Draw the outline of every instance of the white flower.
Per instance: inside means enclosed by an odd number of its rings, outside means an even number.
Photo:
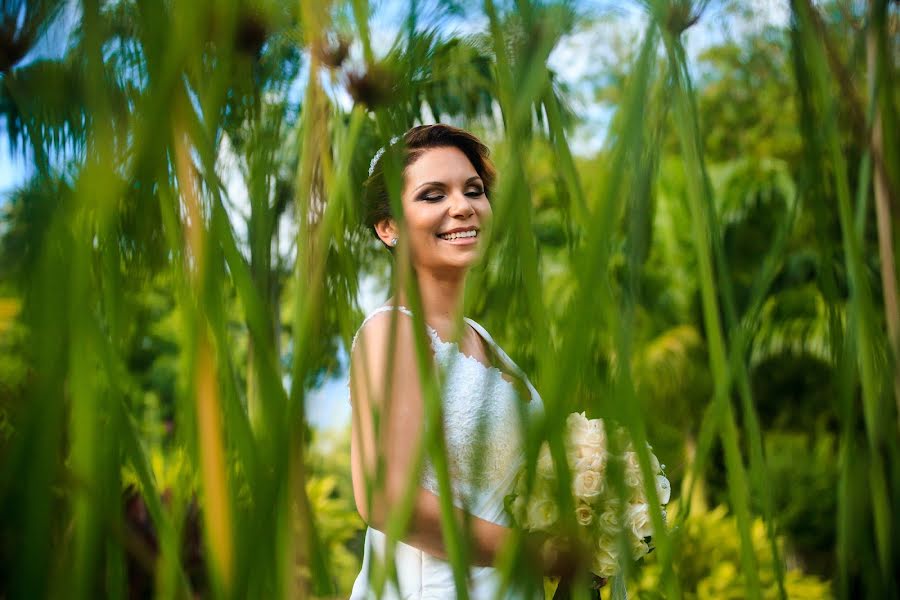
[[[631,489],[639,488],[642,487],[642,480],[639,463],[635,452],[624,452],[623,459],[625,470],[624,477],[626,486]]]
[[[661,467],[660,463],[658,459],[652,451],[650,451],[649,454],[651,466],[651,471],[654,473],[661,473]],[[648,449],[650,449],[649,442],[648,444]]]
[[[598,526],[605,532],[610,535],[614,535],[619,529],[617,512],[615,508],[608,508],[598,516]]]
[[[669,503],[671,492],[671,486],[669,480],[663,475],[656,475],[656,489],[659,500],[662,505]]]
[[[558,508],[553,500],[549,497],[541,495],[533,497],[528,504],[527,515],[527,528],[541,530],[546,530],[555,523],[558,517]]]
[[[571,455],[570,459],[574,464],[574,469],[576,472],[583,471],[594,471],[603,474],[605,471],[607,457],[604,452],[593,450],[589,447],[583,446]]]
[[[622,457],[625,469],[633,471],[640,472],[640,464],[638,456],[636,452],[632,451],[625,451],[622,455]]]
[[[649,536],[652,536],[653,530],[649,512],[649,505],[644,502],[639,504],[630,504],[627,509],[626,514],[626,520],[627,526],[638,539],[642,539]]]
[[[524,524],[526,513],[526,503],[525,499],[522,495],[518,495],[513,500],[510,509],[514,519],[517,523]]]
[[[579,503],[579,504],[575,511],[576,518],[580,525],[587,527],[593,522],[594,516],[594,512],[590,505],[583,503]]]
[[[637,560],[649,553],[649,546],[643,539],[631,537],[630,541],[630,545],[632,553],[632,559]]]
[[[597,497],[602,494],[605,489],[605,481],[599,472],[587,470],[577,473],[574,478],[572,484],[572,489],[575,496],[581,499],[592,499]]]
[[[554,465],[550,451],[549,446],[545,443],[541,448],[536,466],[538,475],[547,480],[553,480],[555,477],[555,470]]]
[[[640,497],[643,497],[644,493],[643,486],[643,481],[640,473],[633,471],[625,471],[625,483],[629,493],[629,496],[636,494]]]
[[[583,429],[588,427],[588,420],[583,412],[579,413],[572,413],[567,416],[566,425],[569,432],[571,433],[577,430]]]
[[[614,538],[610,536],[601,536],[598,541],[597,549],[593,557],[591,571],[599,576],[608,578],[616,574],[619,571],[617,555],[615,550],[616,546],[616,542]]]
[[[606,435],[602,419],[594,419],[588,420],[583,413],[572,413],[567,418],[567,423],[568,441],[571,447],[578,451],[583,448],[587,448],[589,453],[598,452],[603,453],[606,449]]]
[[[634,504],[645,503],[648,501],[646,495],[643,485],[640,485],[631,489],[631,493],[629,498],[629,502]]]

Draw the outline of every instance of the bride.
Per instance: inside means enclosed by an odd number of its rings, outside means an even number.
[[[440,525],[436,468],[426,456],[419,485],[413,496],[412,515],[404,537],[396,546],[393,560],[399,586],[389,583],[381,590],[375,589],[372,573],[383,568],[387,542],[384,532],[391,508],[399,504],[415,462],[425,423],[424,395],[417,362],[414,319],[404,285],[407,263],[417,281],[431,354],[439,376],[446,452],[457,523],[467,522],[469,557],[468,596],[476,599],[542,597],[541,574],[563,574],[575,569],[576,553],[564,549],[551,554],[533,549],[546,547],[534,538],[524,538],[533,581],[505,583],[493,564],[512,531],[502,503],[523,460],[520,413],[530,418],[544,409],[540,397],[525,375],[481,325],[470,319],[459,319],[468,269],[480,259],[488,242],[492,213],[490,194],[495,175],[487,147],[472,134],[448,125],[416,126],[394,143],[402,161],[401,202],[405,227],[392,215],[382,151],[373,159],[365,189],[366,224],[396,257],[396,295],[366,317],[354,339],[351,353],[350,392],[352,407],[351,468],[356,508],[368,525],[362,566],[350,598],[457,598],[457,593]],[[374,485],[379,457],[384,460],[381,485]]]

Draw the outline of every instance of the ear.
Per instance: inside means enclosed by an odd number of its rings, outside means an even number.
[[[376,223],[374,226],[376,233],[383,243],[390,248],[392,248],[391,241],[394,238],[399,238],[399,230],[395,221],[391,218],[386,218]]]

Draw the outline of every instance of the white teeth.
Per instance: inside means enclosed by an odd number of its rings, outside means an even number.
[[[439,237],[446,240],[452,240],[460,238],[464,238],[477,237],[478,230],[468,230],[470,231],[459,232],[447,234],[439,234]]]

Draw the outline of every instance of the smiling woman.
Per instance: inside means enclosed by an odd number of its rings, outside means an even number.
[[[471,206],[480,208],[478,217],[490,219],[489,199],[496,177],[495,168],[489,157],[489,150],[479,139],[465,130],[442,124],[415,126],[402,137],[405,150],[403,163],[404,175],[403,199],[413,194],[412,201],[437,204],[452,197],[454,189],[473,201]],[[384,172],[386,157],[383,151],[375,162],[364,189],[365,225],[390,248],[390,241],[399,234],[392,212],[386,177]],[[475,229],[477,238],[481,228],[474,224],[449,223],[448,229],[436,231],[434,235],[447,235],[465,229]],[[408,204],[403,200],[404,210]],[[485,207],[477,200],[483,200]]]
[[[367,225],[396,256],[396,295],[365,318],[351,348],[350,391],[352,404],[351,465],[354,494],[358,511],[368,525],[362,568],[350,598],[457,598],[466,584],[469,598],[529,598],[542,596],[541,573],[563,573],[572,568],[574,553],[564,551],[550,558],[529,550],[531,580],[506,584],[494,565],[500,549],[511,540],[525,540],[524,548],[538,548],[535,539],[510,529],[503,502],[524,459],[520,417],[535,418],[544,410],[541,398],[526,376],[480,324],[462,316],[464,291],[468,269],[480,260],[489,241],[492,216],[490,193],[496,175],[486,146],[466,131],[444,125],[416,126],[404,136],[400,204],[403,215],[392,214],[383,163],[394,148],[376,158],[365,192]],[[418,488],[413,490],[410,524],[391,555],[384,532],[395,508],[401,505],[425,435],[426,401],[416,355],[415,332],[403,279],[414,276],[421,296],[421,309],[430,342],[430,353],[441,379],[440,399],[446,462],[450,490],[441,490],[439,468],[426,456]],[[467,563],[451,568],[452,547],[467,546]],[[458,539],[446,516],[450,508],[456,523],[466,522],[465,541]],[[395,566],[398,580],[381,589],[377,573],[390,573]],[[392,563],[385,572],[380,565]]]

